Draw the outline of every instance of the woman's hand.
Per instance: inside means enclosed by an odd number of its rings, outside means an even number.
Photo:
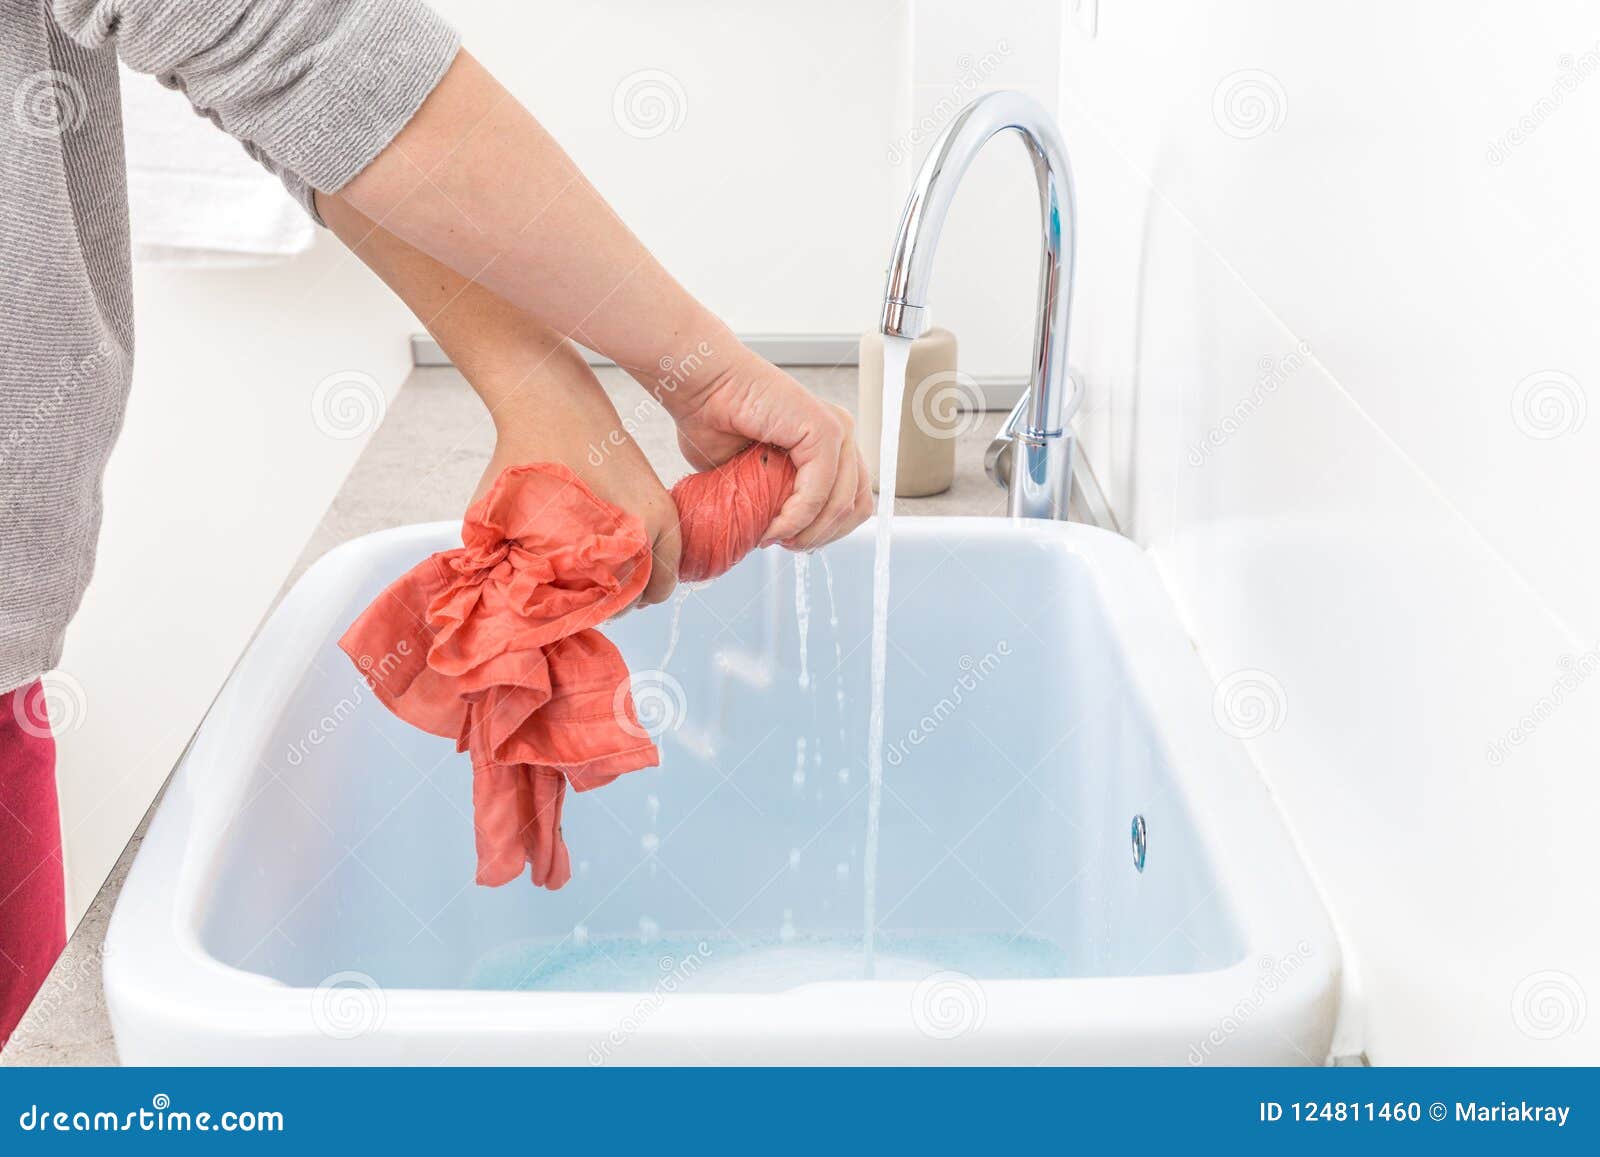
[[[681,450],[697,470],[724,462],[752,441],[764,441],[788,451],[797,468],[795,491],[763,535],[762,545],[780,541],[786,547],[803,550],[820,547],[847,534],[869,516],[873,507],[868,470],[854,439],[854,421],[848,411],[818,399],[787,374],[740,345],[733,357],[700,385],[690,382],[658,395],[677,425]]]
[[[676,507],[579,351],[560,335],[376,225],[341,198],[318,196],[317,205],[325,221],[405,302],[426,325],[485,404],[496,431],[496,448],[472,500],[479,498],[506,467],[533,462],[563,462],[600,497],[641,518],[653,545],[652,575],[638,602],[647,605],[665,600],[676,585],[681,542]]]
[[[652,545],[652,574],[636,605],[647,606],[664,601],[676,586],[681,543],[677,507],[634,440],[624,432],[622,421],[601,386],[569,344],[557,356],[566,362],[560,391],[546,395],[549,405],[530,415],[496,412],[496,447],[473,496],[475,502],[506,468],[532,462],[562,462],[600,497],[641,519]]]

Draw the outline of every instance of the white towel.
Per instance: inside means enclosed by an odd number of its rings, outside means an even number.
[[[247,266],[283,260],[310,249],[315,235],[315,226],[279,181],[249,157],[238,143],[195,112],[184,95],[124,69],[122,90],[134,259],[151,263],[205,267]]]

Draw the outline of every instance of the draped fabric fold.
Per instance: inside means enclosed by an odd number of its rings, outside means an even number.
[[[627,665],[615,645],[595,628],[633,603],[649,581],[652,546],[640,519],[604,501],[563,464],[539,463],[508,468],[465,514],[461,547],[432,555],[386,588],[339,640],[381,702],[398,717],[425,731],[454,740],[472,761],[478,884],[506,884],[528,867],[534,884],[559,889],[572,875],[560,824],[567,787],[584,791],[603,786],[622,774],[659,764],[659,752],[635,714]],[[718,468],[686,477],[672,489],[682,532],[681,579],[702,582],[724,573],[750,551],[794,487],[795,468],[785,452],[756,444]]]

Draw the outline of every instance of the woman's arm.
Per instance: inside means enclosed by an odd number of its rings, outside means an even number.
[[[506,467],[534,461],[558,461],[572,468],[599,496],[641,517],[655,547],[651,578],[639,601],[647,605],[664,600],[675,586],[680,545],[676,507],[578,350],[561,336],[381,228],[340,199],[318,195],[317,206],[327,225],[409,306],[483,400],[496,426],[496,449],[476,492],[480,495]]]
[[[340,190],[338,197],[392,234],[488,289],[544,325],[613,358],[656,394],[677,422],[685,452],[700,467],[725,460],[752,439],[771,442],[788,450],[799,468],[795,493],[769,529],[766,537],[801,549],[822,545],[857,525],[872,508],[867,473],[853,439],[849,414],[814,397],[790,377],[746,349],[723,323],[679,285],[626,227],[538,122],[464,50],[409,123],[371,164]],[[693,371],[667,389],[659,384],[661,365],[693,365]]]
[[[458,51],[455,33],[421,0],[47,0],[61,28],[91,50],[113,45],[124,63],[183,90],[197,109],[241,140],[303,199],[314,189],[338,196],[401,240],[489,289],[539,323],[613,357],[656,393],[676,421],[684,451],[700,467],[729,458],[749,440],[765,440],[788,450],[799,468],[795,492],[767,532],[794,547],[818,546],[862,521],[871,508],[866,474],[846,413],[811,396],[796,381],[744,348],[724,325],[674,281],[615,215],[536,120],[468,54]],[[663,360],[694,367],[663,388],[656,381]]]

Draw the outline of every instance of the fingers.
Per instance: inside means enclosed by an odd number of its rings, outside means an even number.
[[[854,443],[854,421],[848,409],[822,402],[782,371],[751,355],[751,369],[728,377],[695,405],[674,413],[684,454],[697,468],[724,461],[748,442],[766,442],[786,450],[797,469],[793,491],[760,538],[761,546],[780,542],[793,549],[815,549],[849,532],[871,512],[871,495],[864,462]]]
[[[822,545],[846,536],[874,513],[874,502],[870,474],[859,448],[852,444],[856,465],[856,479],[855,488],[848,510],[834,525],[829,536]]]
[[[852,525],[850,529],[860,525],[873,514],[875,507],[870,474],[858,446],[857,453],[859,465],[857,491],[852,512]]]
[[[767,530],[763,544],[793,540],[816,522],[831,498],[839,468],[840,452],[847,438],[843,413],[834,407],[818,406],[801,438],[786,448],[798,469],[793,492]]]
[[[831,492],[818,515],[808,527],[783,543],[787,548],[801,550],[816,549],[845,535],[862,521],[871,510],[870,486],[866,479],[865,463],[853,438],[853,419],[841,409],[840,415],[844,436],[840,448]],[[866,495],[865,511],[860,510],[862,495]]]
[[[832,540],[835,524],[847,513],[854,500],[857,466],[854,446],[847,440],[840,448],[831,492],[821,511],[813,522],[798,534],[782,543],[786,548],[794,550],[811,550]]]

